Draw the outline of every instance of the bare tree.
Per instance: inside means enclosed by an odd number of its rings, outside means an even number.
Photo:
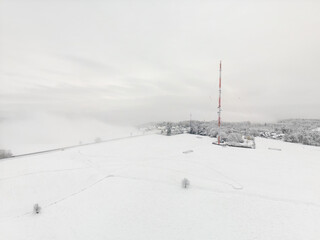
[[[39,214],[41,210],[41,208],[38,203],[36,203],[33,208],[33,212],[36,214]]]
[[[182,181],[182,188],[189,188],[190,184],[190,181],[186,178],[185,177]]]

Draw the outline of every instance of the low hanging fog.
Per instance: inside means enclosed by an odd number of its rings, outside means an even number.
[[[0,127],[1,136],[0,137],[0,149],[10,149],[13,154],[20,154],[35,151],[45,150],[59,147],[63,147],[94,142],[98,138],[103,140],[121,137],[125,137],[137,134],[137,130],[135,128],[122,125],[108,124],[102,121],[92,118],[72,118],[58,115],[40,114],[35,114],[31,116],[19,119],[15,119],[1,122]]]

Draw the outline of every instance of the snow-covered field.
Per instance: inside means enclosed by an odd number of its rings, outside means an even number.
[[[158,135],[147,135],[39,155],[9,159],[0,161],[0,239],[8,240],[15,239],[33,240],[56,239],[66,240],[73,239],[111,239],[164,240],[179,239],[217,239],[222,240],[279,239],[283,240],[320,239],[320,148],[257,138],[256,143],[257,149],[222,147],[211,144],[213,139],[191,135],[178,135],[169,137]],[[190,189],[182,189],[181,182],[184,177],[190,180]],[[32,213],[35,202],[42,207],[41,213],[37,215]]]

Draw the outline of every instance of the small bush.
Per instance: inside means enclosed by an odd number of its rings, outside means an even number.
[[[0,159],[7,158],[12,156],[12,154],[10,150],[6,150],[0,149]]]
[[[182,181],[182,188],[186,188],[184,189],[189,188],[190,184],[190,181],[188,179],[184,178]]]
[[[35,204],[33,208],[33,212],[36,214],[39,214],[41,210],[41,206],[40,208],[39,204]]]

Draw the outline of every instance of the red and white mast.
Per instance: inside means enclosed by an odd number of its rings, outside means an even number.
[[[218,142],[219,146],[221,142],[221,135],[220,137],[221,131],[221,75],[222,65],[220,60],[219,76],[219,94],[218,111]]]

